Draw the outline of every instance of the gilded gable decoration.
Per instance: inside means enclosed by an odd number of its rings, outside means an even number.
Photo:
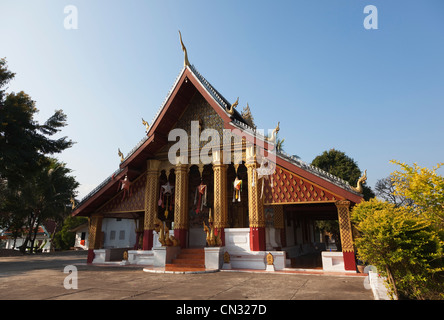
[[[277,165],[275,172],[272,177],[273,183],[264,185],[264,201],[266,205],[275,204],[286,204],[308,202],[334,202],[342,198],[297,175]]]
[[[180,44],[181,42],[182,49],[184,52],[184,67],[190,66],[190,64],[188,58],[187,51],[185,45],[183,43],[181,33],[179,29],[180,40]]]

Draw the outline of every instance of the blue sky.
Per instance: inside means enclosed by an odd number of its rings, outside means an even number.
[[[444,136],[444,2],[440,0],[412,1],[380,0],[314,1],[208,0],[172,1],[100,1],[53,0],[25,1],[0,0],[0,56],[7,58],[9,69],[16,73],[16,79],[9,84],[9,91],[25,91],[36,101],[39,111],[38,120],[42,122],[57,109],[63,109],[68,117],[68,126],[61,132],[76,142],[75,146],[58,156],[73,172],[80,184],[79,199],[85,195],[119,167],[118,147],[126,154],[144,137],[141,117],[151,122],[183,66],[183,54],[176,31],[181,30],[191,63],[232,103],[239,96],[239,110],[249,103],[257,126],[266,130],[275,127],[280,120],[280,137],[285,139],[284,150],[309,162],[324,151],[333,148],[343,151],[358,162],[359,168],[368,170],[368,184],[373,188],[377,180],[385,177],[398,168],[388,162],[392,159],[431,167],[444,160],[443,140]],[[378,30],[368,30],[363,27],[365,5],[374,5],[378,10]],[[78,10],[78,30],[64,29],[64,7],[73,4]]]

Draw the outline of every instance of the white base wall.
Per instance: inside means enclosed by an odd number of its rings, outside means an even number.
[[[328,271],[336,271],[345,272],[344,261],[342,252],[335,252],[323,251],[322,254],[322,260],[323,270]]]
[[[128,261],[130,264],[139,265],[153,265],[154,263],[154,255],[152,250],[129,250],[128,253]]]
[[[285,268],[285,251],[250,251],[250,228],[224,228],[225,236],[225,248],[224,252],[227,251],[230,255],[230,263],[232,268],[239,269],[250,269],[265,270],[267,266],[266,255],[270,252],[274,258],[274,266],[276,270],[281,270]]]

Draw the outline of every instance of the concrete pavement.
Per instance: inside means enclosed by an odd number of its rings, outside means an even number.
[[[16,257],[0,257],[0,299],[13,300],[22,299],[81,300],[200,300],[374,300],[372,291],[364,288],[364,277],[299,274],[279,274],[260,272],[220,272],[204,274],[167,274],[142,272],[142,266],[102,266],[86,265],[86,252],[69,252],[65,253]],[[74,265],[77,272],[77,289],[66,289],[64,284],[74,284],[66,279],[73,273],[63,273],[66,265]]]

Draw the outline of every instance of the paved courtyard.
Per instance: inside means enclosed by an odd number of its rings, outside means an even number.
[[[0,299],[16,300],[20,299],[91,300],[215,300],[361,300],[374,300],[372,291],[364,288],[364,277],[299,274],[280,274],[257,272],[220,272],[204,274],[163,274],[143,272],[142,267],[124,266],[94,266],[85,264],[86,255],[83,251],[65,253],[29,256],[7,257],[0,257]],[[78,274],[77,289],[66,289],[63,283],[74,284],[64,280],[71,273],[63,273],[66,265],[75,265]]]

